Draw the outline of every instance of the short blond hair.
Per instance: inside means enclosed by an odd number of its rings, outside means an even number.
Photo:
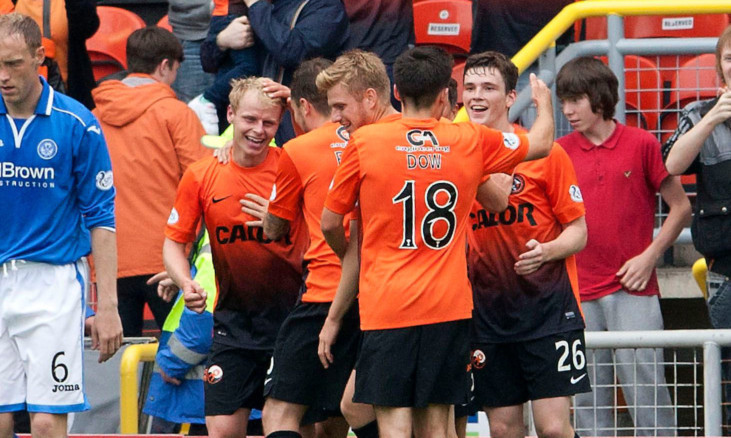
[[[370,88],[375,90],[382,104],[388,103],[390,99],[390,81],[385,66],[380,58],[373,53],[355,49],[349,51],[338,57],[332,65],[317,75],[316,84],[319,90],[325,93],[338,84],[342,84],[352,95],[361,98],[364,92]]]
[[[26,44],[31,54],[35,54],[35,52],[42,44],[42,36],[40,28],[36,22],[31,17],[18,13],[10,13],[8,14],[0,15],[0,35],[9,36],[20,36]]]
[[[232,88],[229,94],[229,100],[231,108],[235,113],[238,109],[239,103],[246,93],[247,91],[252,90],[256,91],[261,102],[268,106],[279,107],[283,113],[286,108],[286,101],[281,98],[270,98],[264,90],[266,78],[252,77],[233,79],[231,83]]]

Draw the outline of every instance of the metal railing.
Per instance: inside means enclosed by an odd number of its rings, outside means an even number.
[[[721,377],[721,347],[731,346],[731,330],[666,330],[662,331],[586,332],[586,340],[587,350],[610,350],[614,361],[617,349],[665,349],[664,354],[655,353],[655,366],[665,368],[666,382],[664,387],[655,389],[669,391],[672,402],[671,406],[642,406],[626,405],[622,402],[621,385],[614,382],[599,389],[614,391],[613,406],[593,406],[596,415],[598,410],[609,410],[614,420],[612,436],[633,435],[635,430],[629,419],[639,409],[672,409],[677,426],[678,435],[703,436],[721,436],[723,414],[721,396],[723,383]],[[590,366],[622,366],[633,368],[638,364],[626,363],[618,364],[597,363]],[[578,434],[582,435],[582,429],[577,429]],[[634,391],[644,389],[634,387]],[[591,369],[588,376],[592,377]]]

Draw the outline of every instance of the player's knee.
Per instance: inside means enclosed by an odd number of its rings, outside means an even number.
[[[13,413],[0,413],[0,438],[13,438]]]
[[[536,430],[538,438],[573,438],[574,434],[573,430],[567,419],[561,419],[555,418],[545,424],[536,425]]]
[[[66,425],[66,415],[41,413],[31,414],[31,430],[33,437],[42,438],[59,438],[67,436]]]
[[[490,434],[492,438],[512,438],[524,436],[523,425],[521,424],[514,424],[504,421],[494,420],[489,422]]]

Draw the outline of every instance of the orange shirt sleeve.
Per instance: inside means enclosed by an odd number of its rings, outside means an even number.
[[[325,203],[325,207],[336,213],[344,215],[352,211],[356,204],[360,183],[360,166],[358,153],[356,144],[352,139],[346,148],[340,165],[335,174],[331,188],[328,193]]]
[[[553,211],[560,223],[567,224],[585,215],[585,208],[579,187],[574,167],[568,155],[560,145],[554,143],[552,151],[546,159],[545,164],[544,171],[546,182],[545,190]]]
[[[528,153],[529,143],[528,137],[524,134],[503,133],[480,125],[474,125],[479,130],[483,153],[483,174],[498,173],[512,173],[516,165],[523,161]]]
[[[300,175],[286,149],[284,149],[280,157],[274,186],[275,190],[273,194],[274,198],[270,203],[268,208],[268,212],[273,215],[292,222],[298,216],[302,206],[302,197],[304,189]]]
[[[179,184],[173,209],[167,223],[165,231],[165,235],[172,240],[181,243],[187,243],[192,242],[196,239],[199,219],[202,215],[202,211],[201,202],[199,198],[200,187],[200,183],[192,168],[188,168],[185,172]]]

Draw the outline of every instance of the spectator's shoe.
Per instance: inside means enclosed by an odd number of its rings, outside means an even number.
[[[206,133],[210,135],[218,135],[219,131],[218,126],[218,115],[214,104],[206,99],[202,94],[192,99],[188,104],[188,105],[196,114],[200,120]]]

